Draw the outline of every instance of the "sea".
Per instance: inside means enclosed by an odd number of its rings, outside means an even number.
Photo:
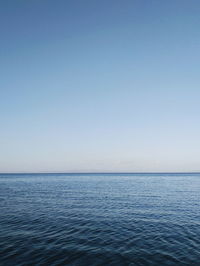
[[[76,174],[0,174],[0,266],[45,265],[75,265],[79,266],[108,265],[137,265],[146,266],[185,265],[196,266],[200,265],[200,174],[180,173],[140,173],[126,174],[120,173]]]

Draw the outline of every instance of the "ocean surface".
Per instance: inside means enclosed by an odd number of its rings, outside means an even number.
[[[0,174],[0,265],[22,266],[21,265],[152,265],[196,265],[200,265],[200,174]]]

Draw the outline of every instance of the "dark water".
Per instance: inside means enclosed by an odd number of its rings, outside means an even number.
[[[83,174],[70,174],[6,175],[0,174],[0,265],[131,265],[200,265],[200,174]]]

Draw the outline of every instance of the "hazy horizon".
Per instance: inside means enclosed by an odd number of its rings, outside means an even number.
[[[0,172],[0,175],[21,175],[41,175],[45,174],[50,175],[58,175],[56,174],[61,175],[90,175],[103,174],[113,175],[111,174],[122,175],[130,174],[133,175],[147,175],[155,175],[159,174],[168,175],[173,175],[181,174],[179,175],[189,174],[193,175],[194,174],[200,174],[200,172],[196,171],[190,172],[110,172],[112,171],[108,172],[50,172],[44,171],[42,172]]]
[[[200,37],[199,33],[200,23],[200,2],[194,0],[156,1],[129,1],[104,1],[62,1],[23,1],[1,1],[0,6],[1,37],[0,48],[1,59],[0,104],[0,172],[4,173],[61,172],[123,172],[155,172],[200,172],[200,127],[199,123],[200,109],[199,101],[200,97],[199,65],[200,59]]]

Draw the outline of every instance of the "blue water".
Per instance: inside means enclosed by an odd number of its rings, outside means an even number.
[[[125,265],[200,265],[200,174],[16,174],[8,175],[0,174],[0,265]]]

